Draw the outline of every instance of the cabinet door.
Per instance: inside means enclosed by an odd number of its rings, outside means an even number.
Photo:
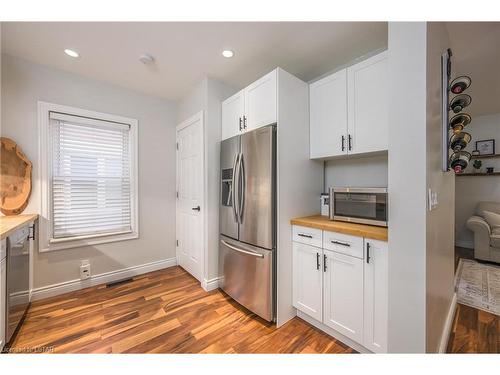
[[[230,97],[222,102],[222,115],[221,113],[222,120],[221,139],[223,140],[234,136],[239,134],[243,129],[244,101],[244,91],[243,90]]]
[[[323,320],[322,319],[322,249],[301,243],[293,242],[293,305],[299,310],[309,315],[319,321]]]
[[[386,150],[388,149],[388,104],[387,81],[388,74],[387,57],[387,52],[383,52],[360,63],[352,66],[347,69],[348,84],[348,127],[350,138],[349,154],[355,154]]]
[[[388,311],[388,247],[386,242],[365,239],[364,287],[364,346],[370,350],[377,353],[383,353],[387,352],[387,333]]]
[[[361,343],[363,339],[363,260],[358,258],[323,249],[325,266],[324,267],[324,294],[323,298],[324,302],[324,314],[323,323],[355,341]]]
[[[5,332],[6,320],[5,322],[6,316],[6,260],[5,258],[0,261],[0,351],[4,347],[5,343]]]
[[[244,126],[246,132],[260,127],[272,124],[277,122],[277,71],[274,70],[245,88],[245,121]]]
[[[344,69],[309,85],[310,87],[310,158],[321,158],[341,155],[345,155],[347,151],[347,71]]]

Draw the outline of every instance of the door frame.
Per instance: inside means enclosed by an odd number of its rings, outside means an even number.
[[[179,210],[177,194],[179,185],[179,161],[177,144],[178,146],[178,135],[180,131],[198,121],[201,123],[201,136],[202,140],[201,144],[202,148],[201,152],[202,164],[202,176],[203,186],[201,195],[202,219],[202,244],[200,264],[201,264],[200,275],[200,284],[202,285],[207,276],[207,266],[208,256],[207,258],[208,244],[207,230],[208,222],[208,216],[206,200],[207,194],[207,179],[206,158],[205,129],[204,112],[201,111],[183,121],[176,126],[175,148],[176,156],[176,183],[175,187],[176,195],[176,214],[175,233],[176,241],[175,245],[176,253],[176,260],[179,265],[179,249],[177,245],[178,233],[178,224]]]

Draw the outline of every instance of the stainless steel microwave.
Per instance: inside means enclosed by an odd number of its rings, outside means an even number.
[[[387,188],[359,188],[337,187],[330,187],[329,191],[330,197],[330,201],[329,216],[331,220],[335,220],[388,227],[388,203]]]

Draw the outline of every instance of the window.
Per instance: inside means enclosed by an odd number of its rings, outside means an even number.
[[[45,242],[41,247],[43,251],[87,245],[133,238],[137,238],[136,212],[137,196],[135,161],[136,137],[136,121],[115,116],[84,111],[77,109],[42,103],[40,117],[44,116],[48,121],[41,121],[45,156],[42,160],[46,190],[42,207],[46,208],[42,214],[48,220],[44,228]]]

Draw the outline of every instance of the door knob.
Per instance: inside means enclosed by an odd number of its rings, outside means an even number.
[[[198,213],[201,209],[200,206],[196,206],[198,207],[193,207],[192,210],[194,211],[198,211]]]

